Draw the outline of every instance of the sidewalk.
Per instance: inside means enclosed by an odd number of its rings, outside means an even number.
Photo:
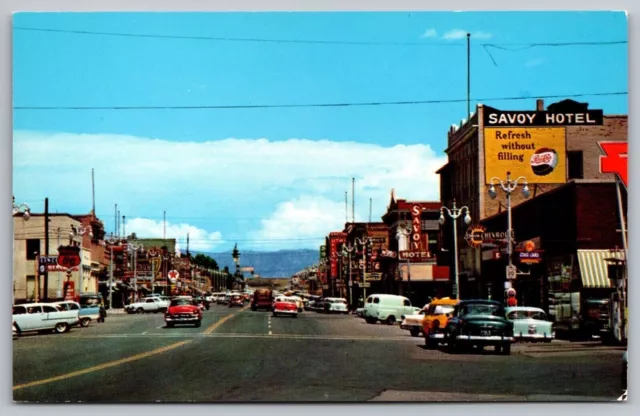
[[[555,340],[550,343],[521,343],[515,344],[521,348],[522,353],[546,353],[565,352],[569,351],[573,352],[578,351],[620,351],[621,354],[628,347],[616,345],[607,345],[603,344],[599,341],[573,342],[562,340]]]
[[[124,308],[115,308],[111,309],[107,309],[106,311],[107,313],[107,317],[110,315],[114,315],[127,314],[127,313]]]

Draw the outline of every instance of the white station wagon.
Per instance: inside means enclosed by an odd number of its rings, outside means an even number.
[[[79,324],[79,310],[69,311],[61,311],[51,304],[41,303],[31,303],[13,306],[12,319],[15,324],[18,334],[35,331],[53,331],[60,333],[69,331],[71,327]]]

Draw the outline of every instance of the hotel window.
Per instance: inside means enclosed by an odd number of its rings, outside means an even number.
[[[568,173],[568,179],[583,179],[583,151],[567,151]]]
[[[26,260],[35,260],[36,258],[36,253],[40,253],[40,239],[27,239],[26,242]]]

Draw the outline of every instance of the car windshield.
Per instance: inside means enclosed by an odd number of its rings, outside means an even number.
[[[514,320],[525,319],[529,319],[540,320],[547,321],[546,315],[543,311],[527,310],[517,310],[509,312],[508,319]]]
[[[181,306],[194,305],[194,301],[193,301],[189,299],[175,299],[171,301],[170,306]]]
[[[451,313],[454,310],[454,306],[450,305],[430,305],[429,309],[427,313],[429,315],[443,315]]]
[[[504,309],[499,305],[494,304],[478,303],[471,303],[462,305],[460,311],[460,315],[466,315],[470,314],[477,315],[485,315],[504,316]]]
[[[296,300],[293,298],[279,298],[278,302],[291,303],[296,303]]]

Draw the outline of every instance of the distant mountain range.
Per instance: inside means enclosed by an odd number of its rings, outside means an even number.
[[[255,273],[264,278],[288,278],[297,272],[318,262],[318,251],[309,249],[301,249],[299,250],[282,250],[273,252],[241,251],[240,260],[240,266],[251,266],[255,268]],[[226,265],[232,273],[235,269],[235,265],[231,256],[231,250],[225,252],[211,253],[201,253],[211,257],[216,260],[221,271]],[[199,253],[192,252],[192,256]]]

